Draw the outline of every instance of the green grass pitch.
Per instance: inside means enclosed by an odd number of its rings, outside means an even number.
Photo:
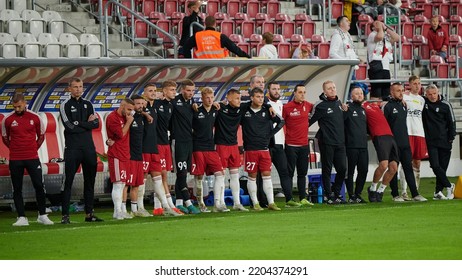
[[[223,260],[283,259],[314,260],[349,259],[358,260],[379,259],[462,259],[462,200],[436,201],[431,200],[435,179],[423,179],[421,193],[430,200],[422,203],[392,203],[388,188],[381,204],[344,205],[334,206],[320,205],[299,209],[285,209],[281,211],[210,213],[184,217],[156,217],[117,221],[112,219],[112,208],[108,206],[96,208],[96,214],[106,222],[95,224],[83,223],[84,215],[79,213],[71,216],[72,225],[60,225],[60,213],[50,213],[50,218],[58,224],[46,226],[35,223],[36,213],[31,211],[27,213],[30,223],[29,227],[16,228],[10,225],[15,221],[15,213],[5,211],[0,213],[0,259],[47,259],[59,260],[102,259],[107,260],[120,259],[127,260],[131,259],[166,260],[176,259]],[[284,205],[283,200],[277,200],[280,206]]]

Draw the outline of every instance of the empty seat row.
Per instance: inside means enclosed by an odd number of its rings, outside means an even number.
[[[23,10],[21,14],[14,10],[5,9],[0,11],[0,32],[4,32],[9,33],[15,36],[20,33],[24,32],[31,33],[36,37],[41,33],[52,33],[57,36],[65,31],[66,25],[66,21],[62,19],[59,13],[54,11],[45,11],[41,14],[34,10]]]
[[[28,6],[28,2],[30,1],[22,0],[4,0],[0,1],[0,11],[6,9],[11,9],[16,11],[20,13],[21,12],[24,10],[32,8]]]
[[[80,41],[75,34],[67,33],[60,33],[59,40],[52,33],[40,33],[37,40],[31,33],[21,33],[17,34],[16,39],[10,33],[0,33],[0,57],[7,58],[14,58],[18,57],[31,58],[38,58],[42,57],[49,58],[58,58],[63,57],[74,58],[87,57],[94,58],[101,57],[103,53],[103,45],[94,34],[80,34]]]

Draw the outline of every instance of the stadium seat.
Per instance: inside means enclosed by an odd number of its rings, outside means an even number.
[[[22,11],[22,18],[24,21],[26,26],[25,31],[32,34],[37,38],[40,33],[44,33],[46,30],[46,23],[45,21],[39,13],[34,10],[27,10],[27,9]]]
[[[370,27],[369,27],[374,21],[372,17],[366,14],[360,14],[358,17],[356,25],[357,27],[359,39],[363,40],[367,40],[368,30],[370,30]]]
[[[249,21],[251,20],[249,16],[245,13],[244,13],[238,12],[240,13],[236,13],[233,19],[235,23],[235,26],[240,26],[243,21]],[[257,26],[258,25],[258,21],[256,21]]]
[[[337,1],[339,2],[332,1],[331,6],[331,15],[330,20],[331,24],[336,24],[336,20],[338,17],[343,15],[343,2]]]
[[[295,23],[291,21],[292,22],[283,22],[281,25],[281,33],[284,37],[285,38],[289,39],[293,33],[294,35],[295,33]]]
[[[433,8],[434,6],[434,14],[437,14],[444,17],[445,18],[449,18],[451,14],[450,11],[450,4],[448,3],[441,3],[437,5],[436,4],[436,9],[434,4]],[[435,1],[432,2],[435,3]]]
[[[145,0],[143,1],[142,2],[142,6],[141,10],[142,12],[145,16],[149,16],[151,13],[156,11],[156,1],[152,0]]]
[[[231,20],[231,19],[227,13],[217,12],[214,15],[214,17],[216,20],[217,25],[220,25],[223,20]]]
[[[261,29],[261,33],[264,34],[266,32],[276,33],[275,32],[276,27],[274,22],[272,21],[264,21],[262,24]]]
[[[323,42],[318,45],[317,50],[318,50],[317,55],[320,59],[328,59],[329,57],[330,43],[328,42]]]
[[[415,56],[414,54],[414,59],[419,60],[419,61],[421,65],[428,65],[430,61],[430,53],[428,45],[428,41],[425,36],[419,35],[414,35],[412,39],[412,43],[414,52],[417,51]]]
[[[164,13],[167,17],[171,17],[172,14],[178,10],[177,4],[179,3],[175,0],[166,0],[164,3]]]
[[[10,33],[14,38],[18,34],[23,32],[23,21],[20,15],[17,11],[8,9],[0,11],[0,24],[2,27],[2,32]]]
[[[155,24],[157,21],[161,20],[165,20],[167,19],[166,15],[162,12],[161,12],[154,11],[150,13],[148,18],[151,22]]]
[[[299,46],[300,44],[305,43],[306,43],[306,40],[304,36],[299,34],[292,34],[292,35],[289,40],[289,44],[290,43],[292,48],[295,48]]]
[[[246,42],[244,38],[241,34],[231,34],[229,37],[231,41],[232,41],[237,44],[240,43],[246,43]]]
[[[401,51],[400,64],[404,66],[409,66],[412,68],[414,64],[413,47],[412,43],[408,42],[407,42],[403,40],[401,46]]]
[[[441,56],[437,55],[432,55],[430,58],[430,77],[434,76],[431,71],[435,71],[436,77],[441,78],[449,78],[449,66]]]
[[[249,16],[251,18],[255,18],[257,13],[261,12],[260,11],[260,5],[259,1],[255,0],[251,0],[247,2],[246,7],[247,7],[246,12]]]
[[[14,38],[11,34],[7,33],[0,33],[0,57],[7,58],[15,58],[19,56],[19,47]]]
[[[120,17],[122,21],[126,20],[127,16],[131,16],[128,12],[127,10],[123,9],[118,6],[116,8],[117,13]],[[129,9],[135,12],[136,12],[134,8],[131,6],[132,2],[131,0],[123,0],[119,2],[125,6]]]
[[[64,145],[63,132],[60,128],[60,124],[58,121],[58,113],[42,112],[39,115],[44,123],[46,129],[45,132],[45,139],[39,150],[39,156],[43,166],[44,165],[47,166],[46,174],[64,174],[64,162],[56,163],[51,163],[50,160],[57,158],[64,159]]]
[[[218,12],[220,12],[220,1],[216,0],[211,0],[207,1],[206,9],[206,13],[209,15],[214,15]]]
[[[275,0],[271,0],[266,3],[266,12],[269,16],[271,18],[275,18],[276,14],[280,13],[280,5],[279,1]]]
[[[366,63],[362,63],[357,66],[360,67],[356,70],[355,71],[355,75],[357,80],[366,80],[367,78],[367,65]]]
[[[48,58],[58,58],[63,56],[62,45],[54,35],[50,33],[40,33],[38,37],[38,43],[40,43],[42,50],[42,56]]]
[[[84,53],[86,57],[93,58],[98,58],[102,56],[103,54],[103,45],[99,40],[94,34],[85,33],[80,35],[80,43],[83,45],[84,49]]]
[[[7,9],[7,5],[6,1],[0,1],[0,11],[3,10]]]
[[[223,20],[220,25],[220,32],[228,36],[231,34],[236,33],[234,32],[235,30],[234,25],[234,21],[230,20]]]
[[[317,34],[313,34],[311,38],[311,42],[313,49],[317,49],[319,44],[327,41],[325,40],[324,36]]]
[[[59,37],[59,41],[63,46],[63,52],[65,57],[72,58],[80,58],[82,55],[82,45],[79,41],[79,40],[74,34],[68,33],[61,33]]]
[[[414,24],[411,22],[405,22],[401,24],[402,34],[408,38],[412,38],[412,37],[414,34]]]
[[[27,5],[29,1],[19,0],[13,0],[11,1],[12,9],[13,9],[19,13],[22,13],[22,11],[27,9]]]
[[[159,28],[167,32],[168,33],[170,33],[170,20],[158,20],[156,24]],[[164,42],[166,40],[167,36],[156,30],[152,30],[151,34],[152,33],[153,33],[157,34],[158,38],[162,38],[162,42]]]
[[[429,22],[428,18],[422,15],[416,15],[414,16],[415,34],[419,35],[423,35],[426,36],[426,34],[423,34],[422,31],[422,27],[425,23],[429,23]]]
[[[20,50],[21,57],[30,58],[36,58],[41,57],[41,46],[33,35],[29,33],[19,33],[18,35],[17,33],[16,41],[20,47],[21,51]]]
[[[458,54],[455,52],[457,51],[456,49],[458,45],[462,44],[462,37],[458,35],[454,34],[451,34],[449,37],[449,44],[448,55],[455,55],[462,56],[462,50],[459,50],[460,53]]]
[[[140,20],[135,20],[135,39],[141,43],[146,43],[149,41],[148,36],[148,27],[146,23]]]
[[[417,8],[423,8],[423,5],[426,4],[430,3],[429,0],[416,0],[414,1]]]
[[[310,41],[313,34],[315,34],[316,27],[314,22],[310,22],[306,21],[307,22],[303,22],[301,28],[301,36],[302,34],[305,38],[309,38]]]
[[[450,27],[451,31],[449,34],[457,34],[457,28],[459,23],[462,23],[462,17],[458,15],[451,15],[449,19],[449,21],[451,28]]]
[[[46,21],[47,25],[47,33],[52,33],[55,37],[59,38],[60,34],[65,33],[66,31],[66,21],[62,19],[59,13],[54,11],[44,11],[42,14],[42,18]]]
[[[226,11],[230,16],[230,17],[234,17],[236,13],[240,12],[241,8],[241,1],[237,0],[230,0],[227,2]]]
[[[252,56],[256,56],[258,54],[257,49],[259,44],[261,43],[262,39],[262,35],[260,34],[255,34],[255,33],[251,35],[248,41],[249,42],[252,54]]]
[[[281,59],[287,59],[291,58],[291,47],[290,43],[286,42],[282,42],[277,45],[278,55],[278,57]]]
[[[175,34],[181,34],[182,23],[183,17],[184,19],[185,14],[181,12],[174,12],[171,17],[172,33]]]
[[[250,38],[250,36],[254,33],[255,29],[255,22],[253,21],[243,21],[241,24],[240,28],[240,32],[244,37],[245,38]]]
[[[424,3],[422,6],[423,12],[423,16],[424,16],[429,19],[432,17],[433,13],[433,5],[430,3]]]

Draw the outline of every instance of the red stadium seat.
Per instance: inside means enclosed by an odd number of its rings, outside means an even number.
[[[275,18],[276,14],[279,13],[280,13],[280,5],[279,1],[275,0],[271,0],[266,3],[266,12],[270,17],[271,18]]]
[[[328,42],[323,42],[318,45],[318,57],[321,59],[328,59],[329,57],[330,43]]]
[[[260,12],[260,5],[259,1],[255,0],[249,0],[246,5],[247,9],[246,12],[249,16],[251,18],[255,18],[256,14]]]
[[[310,38],[311,40],[312,35],[315,34],[316,27],[314,22],[309,22],[307,21],[302,23],[301,34],[302,35],[306,38]]]
[[[216,0],[210,0],[208,1],[207,2],[206,9],[206,13],[209,15],[214,15],[218,12],[220,12],[220,8],[219,10],[220,5],[220,1]]]
[[[167,17],[171,17],[172,14],[178,10],[177,4],[179,3],[175,0],[166,0],[164,3],[164,13]]]
[[[291,58],[291,47],[290,43],[284,42],[282,42],[277,45],[278,55],[280,59],[287,59]]]

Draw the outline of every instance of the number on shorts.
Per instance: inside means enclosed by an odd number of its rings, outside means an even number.
[[[187,169],[187,162],[185,161],[181,162],[178,162],[178,169],[181,170]]]
[[[120,176],[122,180],[126,179],[126,175],[127,177],[126,173],[126,172],[127,171],[123,170],[120,172]]]
[[[195,172],[196,166],[196,164],[192,164],[192,172]]]
[[[166,168],[166,159],[160,159],[160,163],[162,168]]]
[[[247,162],[246,165],[247,163],[246,169],[249,170],[254,170],[256,163],[254,162]]]
[[[149,166],[149,162],[143,161],[143,168],[144,170],[148,170]]]

